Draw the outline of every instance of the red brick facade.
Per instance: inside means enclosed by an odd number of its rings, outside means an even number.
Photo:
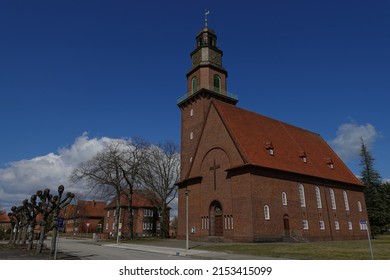
[[[199,38],[208,38],[216,43],[216,35],[212,30],[205,28],[197,36],[197,47],[192,54],[193,62],[192,68],[187,76],[189,93],[178,105],[181,111],[181,180],[179,184],[178,238],[184,238],[186,230],[185,216],[186,212],[186,193],[188,193],[189,225],[190,239],[196,240],[216,237],[231,241],[256,242],[289,238],[303,238],[311,240],[336,240],[364,238],[367,234],[359,222],[367,219],[362,185],[341,160],[318,134],[236,107],[237,100],[226,92],[226,71],[222,66],[222,52],[219,50],[220,57],[205,56],[203,62],[193,57],[203,49],[216,49],[209,41],[199,42]],[[217,90],[209,86],[214,79],[203,77],[206,72],[213,76],[217,74],[222,79]],[[194,76],[198,83],[194,91]]]
[[[159,205],[155,196],[148,192],[139,190],[135,190],[133,194],[132,202],[133,210],[132,214],[133,216],[133,231],[135,237],[145,237],[160,236],[162,217],[158,209]],[[120,235],[124,237],[129,236],[129,228],[128,224],[129,220],[129,211],[127,197],[124,193],[120,198],[120,209],[117,213],[116,198],[105,207],[104,225],[103,232],[109,237],[115,236],[115,219],[117,215],[119,215],[119,223]],[[170,209],[168,209],[167,217],[169,217],[170,213]]]
[[[72,204],[67,206],[66,208],[62,210],[60,216],[62,216],[65,220],[64,224],[65,230],[64,232],[71,235],[87,234],[98,233],[102,233],[102,225],[104,213],[105,202],[92,200],[79,200],[76,204]]]

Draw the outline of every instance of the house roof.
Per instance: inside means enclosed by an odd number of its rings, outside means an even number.
[[[157,196],[151,192],[142,190],[134,190],[133,193],[132,201],[132,205],[133,207],[144,208],[150,208],[157,207],[159,202],[159,200]],[[122,193],[121,197],[120,198],[120,205],[124,207],[128,207],[128,199],[126,193]],[[116,198],[115,198],[106,206],[106,210],[108,208],[115,208],[116,206]]]
[[[258,114],[214,99],[212,102],[230,134],[246,164],[250,164],[267,168],[302,174],[357,185],[362,185],[361,183],[319,134]]]
[[[10,223],[10,219],[7,213],[5,212],[7,211],[0,211],[0,223]]]
[[[92,200],[79,200],[76,205],[72,204],[67,206],[63,211],[62,209],[63,215],[64,215],[68,216],[66,217],[80,217],[78,216],[87,217],[103,217],[105,213],[104,209],[106,205],[106,203],[104,202]]]

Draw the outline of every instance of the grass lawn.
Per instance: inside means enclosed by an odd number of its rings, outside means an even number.
[[[323,242],[301,243],[273,243],[227,244],[209,245],[197,247],[196,249],[227,252],[232,253],[263,256],[292,259],[333,260],[364,260],[371,259],[368,240],[355,240],[353,241],[341,241]],[[390,260],[390,235],[383,235],[371,240],[375,260]]]

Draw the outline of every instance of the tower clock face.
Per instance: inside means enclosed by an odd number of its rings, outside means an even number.
[[[201,60],[201,54],[199,51],[195,53],[192,57],[192,64],[193,66],[198,65],[200,64]]]
[[[210,62],[212,62],[213,63],[221,66],[222,63],[221,56],[220,54],[214,51],[210,50]]]

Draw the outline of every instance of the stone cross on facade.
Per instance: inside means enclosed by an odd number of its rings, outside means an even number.
[[[216,160],[214,158],[214,162],[212,168],[211,166],[209,170],[212,171],[214,171],[214,192],[216,189],[216,174],[217,168],[218,170],[221,166],[216,164]]]

